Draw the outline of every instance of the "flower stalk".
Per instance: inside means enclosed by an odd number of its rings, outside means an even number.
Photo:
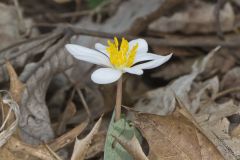
[[[118,80],[117,85],[117,91],[116,98],[115,113],[115,122],[119,120],[121,117],[121,107],[122,103],[121,105],[122,101],[122,77]]]

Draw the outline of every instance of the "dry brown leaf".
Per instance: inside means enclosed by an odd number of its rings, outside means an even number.
[[[186,107],[187,108],[191,110],[191,106],[189,100],[189,95],[188,95],[192,87],[192,85],[194,81],[199,75],[207,70],[206,68],[215,56],[215,55],[220,48],[221,47],[216,47],[205,57],[201,60],[197,60],[193,65],[192,67],[192,71],[190,74],[182,76],[178,78],[169,85],[165,87],[152,90],[146,93],[146,95],[138,101],[134,108],[139,111],[144,112],[157,114],[161,115],[165,115],[172,112],[174,110],[175,106],[175,98],[173,93],[175,93],[183,102]]]
[[[135,123],[140,130],[143,135],[146,139],[150,147],[150,151],[148,156],[150,160],[164,160],[162,159],[173,160],[177,159],[180,160],[205,160],[209,159],[214,160],[219,160],[224,159],[220,153],[212,143],[194,126],[192,122],[191,122],[185,117],[178,113],[174,113],[176,114],[165,116],[161,116],[150,114],[136,114],[136,118]]]
[[[230,100],[228,101],[220,104],[216,103],[212,103],[207,106],[206,107],[203,112],[198,113],[200,114],[195,115],[195,117],[198,123],[203,127],[206,125],[212,125],[218,121],[224,118],[232,115],[239,112],[239,107],[234,104],[232,100]]]
[[[29,156],[33,156],[43,160],[56,160],[55,156],[50,152],[49,151],[45,146],[39,146],[35,147],[24,143],[16,138],[12,137],[8,142],[6,145],[6,147],[9,151],[14,152],[19,152],[21,153],[17,154],[16,153],[17,159],[19,155],[19,157],[28,155]],[[32,159],[34,158],[28,157]]]
[[[51,126],[48,109],[46,105],[45,98],[48,87],[51,80],[53,76],[61,70],[61,71],[73,64],[73,59],[70,55],[65,53],[63,49],[61,48],[66,42],[67,37],[63,37],[65,38],[60,39],[57,43],[49,48],[48,49],[45,54],[42,58],[40,62],[34,63],[34,65],[30,64],[26,65],[24,70],[21,74],[20,79],[28,79],[26,83],[26,87],[23,93],[21,101],[21,107],[22,105],[21,111],[22,115],[20,124],[21,132],[21,138],[26,142],[33,144],[37,144],[48,141],[54,137],[54,132]]]
[[[0,22],[0,37],[1,41],[0,48],[1,49],[10,45],[23,39],[23,37],[21,34],[23,28],[22,27],[22,22],[19,17],[16,9],[15,6],[11,5],[8,5],[4,4],[1,0],[0,7],[0,15],[1,13]],[[24,19],[24,23],[28,29],[29,28],[32,26],[32,22],[29,18],[28,20]],[[34,30],[36,31],[35,28]]]
[[[237,158],[240,154],[239,149],[240,145],[239,147],[240,142],[238,138],[232,138],[229,132],[229,127],[230,123],[228,119],[226,118],[234,114],[239,113],[239,106],[237,106],[233,103],[233,99],[228,101],[220,104],[216,103],[212,103],[207,106],[204,111],[196,115],[195,116],[196,120],[209,138],[218,148],[224,157],[229,160],[236,160]]]
[[[154,78],[158,78],[163,79],[167,81],[171,80],[177,77],[179,77],[183,75],[189,74],[191,71],[191,67],[195,61],[196,59],[196,57],[192,57],[194,58],[185,58],[179,61],[176,61],[168,63],[155,71],[151,74],[151,77]],[[173,53],[174,53],[174,57],[175,56],[175,52],[170,52]],[[163,53],[161,52],[156,52],[159,53]],[[172,72],[169,72],[170,71]]]
[[[134,160],[149,160],[143,151],[141,146],[138,140],[135,135],[133,136],[131,140],[126,140],[116,136],[112,135],[116,140],[116,141],[124,147],[132,156]]]
[[[19,104],[19,103],[21,99],[22,93],[25,87],[24,86],[24,85],[19,79],[15,70],[9,61],[6,61],[6,65],[10,80],[10,92],[14,100]]]
[[[102,119],[102,116],[96,123],[89,134],[83,139],[79,140],[76,137],[76,139],[73,152],[71,159],[72,160],[84,160],[85,157],[87,153],[89,147],[91,143],[94,136],[98,131],[100,127]]]
[[[190,34],[195,33],[205,33],[216,32],[215,15],[214,16],[215,8],[215,4],[207,3],[206,3],[202,1],[192,1],[194,2],[190,3],[186,6],[186,10],[185,10],[175,13],[170,17],[163,17],[154,22],[150,25],[150,29],[159,31],[164,32],[170,32],[170,33],[179,31],[181,32]],[[226,3],[222,9],[220,11],[220,21],[221,29],[224,31],[229,31],[233,30],[234,24],[234,20],[235,16],[232,5],[230,3]]]
[[[221,89],[224,90],[228,90],[226,89],[240,87],[240,67],[236,67],[232,69],[227,72],[222,79],[221,84],[220,82],[221,86]],[[230,93],[230,94],[231,97],[236,98],[236,101],[237,99],[240,105],[240,93],[238,92],[232,92],[234,93]]]
[[[214,77],[210,79],[203,82],[196,83],[192,83],[194,84],[192,88],[190,94],[189,92],[189,97],[191,100],[191,110],[193,113],[200,112],[200,111],[203,112],[207,109],[208,109],[211,104],[215,102],[211,99],[215,96],[216,96],[219,91],[219,81],[218,77]]]

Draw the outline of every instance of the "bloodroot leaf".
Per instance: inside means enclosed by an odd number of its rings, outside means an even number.
[[[120,139],[120,138],[126,140],[126,141],[130,141],[135,134],[139,140],[140,138],[141,140],[139,133],[136,129],[135,127],[129,125],[128,121],[126,119],[122,118],[119,120],[115,122],[114,121],[114,112],[109,126],[105,144],[104,153],[104,160],[133,160],[133,156],[126,151],[122,145],[121,145],[117,142],[116,137]]]
[[[206,136],[201,133],[194,125],[194,124],[181,114],[176,114],[165,116],[160,116],[152,114],[136,113],[135,116],[135,122],[134,122],[148,142],[150,149],[148,157],[151,160],[196,160],[223,160],[223,157],[213,144],[208,140]]]

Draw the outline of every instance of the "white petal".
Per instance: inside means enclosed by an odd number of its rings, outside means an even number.
[[[146,69],[150,69],[155,68],[161,65],[167,61],[171,58],[172,54],[170,54],[166,56],[161,56],[161,58],[155,59],[153,60],[142,64],[136,65],[130,68]]]
[[[155,59],[164,58],[165,56],[158,55],[150,53],[137,53],[134,61],[134,64],[142,61],[154,60]]]
[[[144,53],[148,52],[148,45],[146,41],[147,40],[142,39],[138,38],[140,39],[136,39],[129,42],[129,49],[130,49],[137,44],[138,44],[138,47],[137,52]]]
[[[98,69],[92,73],[91,78],[93,82],[100,84],[106,84],[111,83],[116,81],[121,77],[122,73],[120,70],[118,70],[111,68],[102,68]]]
[[[69,44],[65,45],[65,47],[71,55],[72,55],[76,58],[80,60],[86,61],[91,63],[106,66],[111,67],[111,64],[108,58],[109,57],[107,57],[101,53],[92,49],[87,48],[79,45],[72,44]]]
[[[106,49],[108,47],[100,43],[96,43],[95,45],[95,49],[96,49],[104,54],[108,57],[109,57],[109,55]]]
[[[141,75],[143,74],[143,70],[138,68],[124,68],[123,70],[128,73],[132,74]]]

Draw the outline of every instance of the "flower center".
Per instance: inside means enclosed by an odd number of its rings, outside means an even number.
[[[124,38],[122,38],[121,44],[120,46],[118,40],[115,36],[114,38],[114,42],[110,42],[112,41],[108,40],[108,45],[107,49],[106,49],[110,56],[110,61],[115,68],[120,69],[128,67],[130,67],[133,65],[137,50],[138,46],[138,44],[134,45],[129,51],[129,45],[128,41]]]

